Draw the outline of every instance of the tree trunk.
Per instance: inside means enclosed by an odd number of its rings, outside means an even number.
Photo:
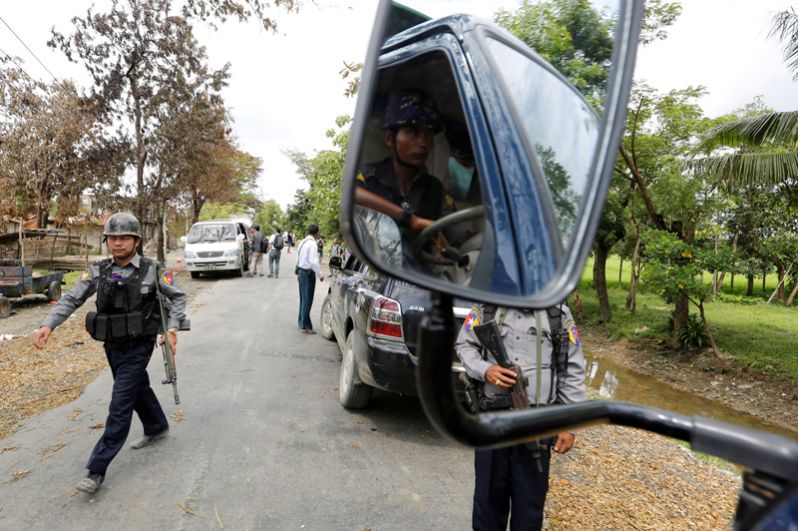
[[[783,262],[779,261],[777,264],[777,274],[778,278],[777,295],[778,300],[784,300],[784,294],[785,296],[784,288],[785,270]]]
[[[679,338],[680,332],[687,322],[689,314],[689,300],[687,294],[680,291],[677,295],[675,300],[674,319],[674,327],[672,339],[672,344],[675,349],[681,349],[681,342]]]
[[[763,294],[766,293],[766,278],[767,274],[765,270],[763,270],[762,287],[762,292]]]
[[[600,321],[604,323],[610,322],[611,318],[611,311],[608,294],[606,280],[606,261],[610,250],[599,241],[596,246],[596,250],[594,256],[593,277],[598,297],[600,312]]]
[[[620,259],[619,270],[618,279],[618,283],[617,285],[620,290],[622,283],[623,265],[624,261],[622,257]]]
[[[165,247],[165,203],[159,201],[159,206],[157,210],[157,225],[156,244],[157,260],[162,263],[166,264]]]
[[[721,291],[722,287],[726,274],[724,270],[720,275],[716,285],[716,289],[714,290],[715,294]],[[732,242],[732,251],[736,250],[739,237],[739,233],[735,233]],[[731,287],[733,291],[733,278],[734,274],[732,272],[732,276]]]
[[[785,304],[786,307],[790,307],[792,304],[795,298],[798,293],[798,281],[796,281],[792,290]]]
[[[713,351],[716,356],[719,356],[719,352],[713,335],[707,322],[705,316],[703,300],[698,305],[700,317],[705,331],[710,341],[711,346]]]
[[[585,322],[585,317],[584,310],[579,293],[578,287],[572,292],[573,308],[580,324]]]
[[[192,225],[198,222],[201,210],[204,205],[205,200],[200,197],[195,195],[192,199]]]
[[[630,285],[626,300],[626,308],[634,315],[636,308],[636,294],[638,289],[640,272],[640,267],[639,263],[641,239],[639,230],[636,230],[636,239],[630,267],[631,271],[631,276]]]
[[[747,286],[746,295],[750,297],[753,296],[754,286],[754,277],[753,273],[748,273],[747,276]]]

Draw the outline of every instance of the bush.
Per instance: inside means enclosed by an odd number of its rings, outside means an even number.
[[[710,345],[709,337],[699,316],[695,314],[690,314],[686,323],[679,332],[679,339],[681,347],[686,350],[695,349],[702,349]],[[674,329],[674,314],[672,313],[669,318],[668,325],[668,329],[672,332]]]
[[[760,304],[764,301],[760,298],[756,297],[750,297],[739,295],[720,292],[717,295],[717,301],[745,305],[755,305]]]

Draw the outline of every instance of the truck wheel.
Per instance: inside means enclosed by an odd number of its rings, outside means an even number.
[[[236,277],[242,277],[244,272],[244,267],[243,262],[237,269],[233,271],[233,275]]]
[[[339,388],[339,400],[344,407],[350,409],[361,409],[367,406],[371,396],[372,388],[366,384],[358,382],[357,367],[353,347],[354,331],[350,331],[346,342],[340,371]]]
[[[330,295],[327,295],[323,303],[321,310],[321,336],[328,340],[334,340],[334,334],[332,326],[333,312],[332,304]]]
[[[11,304],[10,300],[1,295],[0,296],[0,318],[8,318],[11,314]]]
[[[193,279],[197,279],[200,277],[200,273],[196,271],[192,271],[194,272],[190,272],[191,278]]]
[[[50,302],[56,302],[60,299],[62,294],[60,281],[54,280],[48,284],[47,290],[46,294]]]

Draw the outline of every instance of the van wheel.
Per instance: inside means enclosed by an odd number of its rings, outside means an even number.
[[[197,279],[200,277],[200,273],[195,271],[196,272],[190,272],[191,278],[193,279]]]
[[[331,299],[331,295],[327,295],[323,303],[321,310],[321,327],[320,329],[322,337],[328,340],[334,340],[334,332],[332,327],[333,311]]]
[[[353,346],[354,332],[350,331],[346,341],[340,372],[339,387],[339,398],[340,402],[345,408],[352,409],[361,409],[367,406],[372,393],[372,388],[366,384],[358,382],[357,369]]]
[[[243,262],[239,267],[239,268],[233,271],[233,275],[236,277],[242,277],[243,275],[244,269]]]
[[[11,314],[11,301],[7,298],[0,294],[0,318],[8,318]]]

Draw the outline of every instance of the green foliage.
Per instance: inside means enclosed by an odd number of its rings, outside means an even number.
[[[526,2],[514,12],[499,11],[495,18],[497,23],[518,37],[561,72],[579,90],[585,95],[600,99],[605,91],[613,45],[613,18],[609,14],[598,11],[586,0],[547,0],[539,3]]]
[[[204,206],[200,214],[200,221],[203,221],[215,219],[227,219],[240,216],[251,217],[251,212],[247,206],[247,205],[239,203],[207,203]]]
[[[690,299],[697,303],[706,300],[710,292],[710,288],[700,280],[700,273],[704,268],[700,249],[681,240],[678,236],[666,231],[650,230],[642,234],[647,262],[643,277],[647,284],[658,292],[667,303],[673,303],[679,293],[686,293]]]
[[[275,228],[280,228],[281,232],[285,230],[285,215],[279,205],[273,198],[265,202],[255,216],[253,223],[259,224],[263,233],[267,235],[273,233]]]
[[[708,320],[712,323],[713,332],[719,349],[741,366],[773,374],[786,379],[798,379],[798,358],[795,354],[795,347],[798,336],[795,327],[798,309],[774,305],[759,304],[753,306],[719,302],[706,302],[705,306]],[[654,292],[639,293],[636,311],[633,315],[625,309],[626,289],[609,289],[609,296],[614,319],[603,326],[613,339],[626,339],[634,343],[652,340],[663,343],[670,339],[671,333],[667,326],[673,310]],[[598,327],[599,311],[596,292],[589,288],[592,266],[589,262],[585,270],[579,293],[586,315],[586,325]],[[617,279],[617,261],[615,261],[615,274]],[[591,346],[586,342],[585,348],[590,351]]]
[[[320,151],[310,156],[304,153],[292,151],[286,153],[296,167],[298,172],[309,185],[308,191],[298,191],[293,205],[289,207],[288,220],[292,226],[301,226],[303,234],[305,228],[312,223],[318,224],[322,235],[329,239],[340,234],[338,222],[344,161],[349,137],[348,126],[351,121],[350,116],[339,116],[336,120],[337,129],[330,129],[326,133],[337,149]]]

